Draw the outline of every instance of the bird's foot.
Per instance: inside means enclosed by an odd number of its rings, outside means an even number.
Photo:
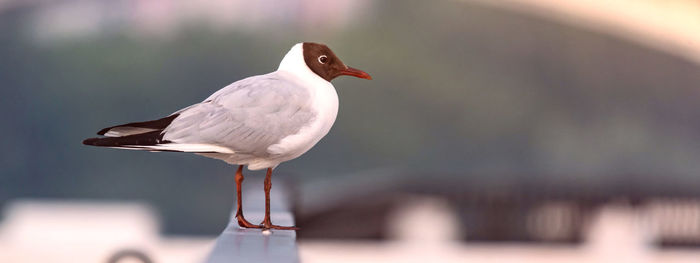
[[[291,226],[285,226],[271,225],[267,226],[263,225],[262,228],[265,229],[270,229],[287,230],[300,230],[300,228],[299,227]]]
[[[300,228],[293,226],[281,226],[272,224],[270,220],[268,219],[264,219],[260,226],[262,226],[262,229],[266,230],[270,229],[285,230],[300,230]]]

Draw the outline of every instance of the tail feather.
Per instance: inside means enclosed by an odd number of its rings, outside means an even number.
[[[220,153],[231,154],[235,152],[227,147],[203,143],[175,143],[163,139],[163,131],[179,114],[174,114],[170,116],[156,120],[143,122],[137,122],[114,126],[103,129],[98,132],[98,135],[103,135],[107,137],[85,139],[82,144],[93,146],[152,151],[187,152],[200,153]]]

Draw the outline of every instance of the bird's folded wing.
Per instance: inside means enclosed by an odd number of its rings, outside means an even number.
[[[201,103],[193,105],[178,112],[179,116],[163,131],[163,139],[178,144],[206,144],[226,147],[237,153],[265,156],[271,155],[267,151],[268,147],[278,142],[287,136],[295,134],[302,128],[312,122],[315,116],[310,104],[310,95],[306,89],[292,82],[279,78],[271,74],[249,78],[236,82],[218,91]]]

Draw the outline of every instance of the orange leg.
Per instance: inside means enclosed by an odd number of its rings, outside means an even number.
[[[240,165],[237,170],[235,177],[237,193],[237,211],[235,216],[238,222],[239,226],[246,228],[262,228],[262,226],[253,224],[248,221],[244,218],[242,207],[242,184],[244,177],[242,173],[243,165]]]
[[[280,226],[272,224],[270,217],[270,200],[271,180],[272,168],[268,168],[267,171],[264,183],[265,199],[265,214],[263,222],[261,224],[263,229],[270,229],[291,230],[297,230],[300,228],[292,226]]]

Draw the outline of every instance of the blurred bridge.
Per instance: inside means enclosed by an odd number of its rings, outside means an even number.
[[[526,13],[588,29],[623,37],[646,46],[688,59],[696,63],[700,63],[700,34],[696,33],[700,31],[700,2],[693,0],[669,0],[665,1],[647,0],[618,0],[614,1],[598,0],[576,1],[540,0],[508,0],[500,1],[470,0],[470,1]]]

